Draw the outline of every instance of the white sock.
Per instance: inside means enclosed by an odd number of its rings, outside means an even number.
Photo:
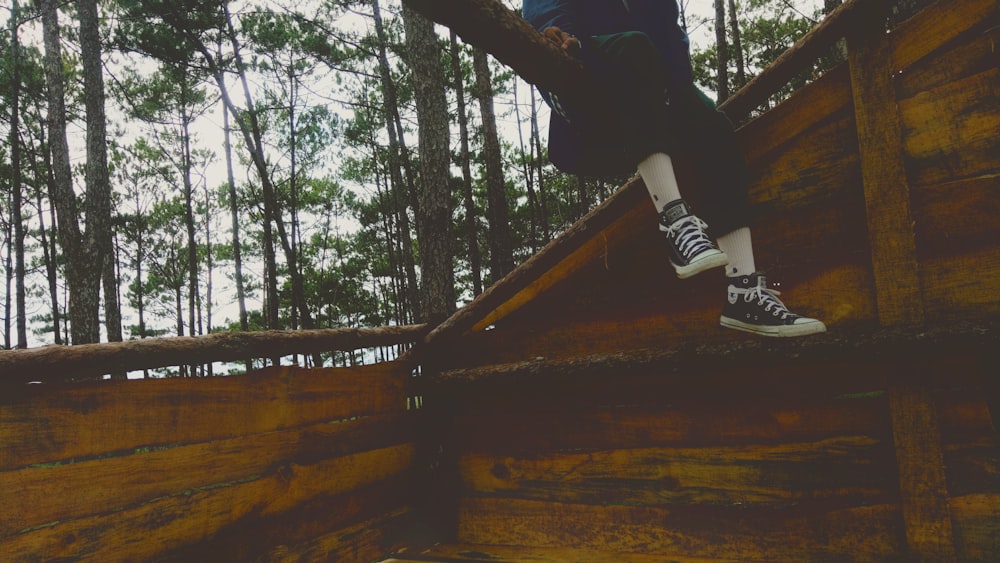
[[[729,257],[729,263],[726,269],[726,275],[730,277],[753,274],[756,270],[754,260],[751,232],[748,227],[742,227],[717,238],[718,247]]]
[[[655,209],[659,213],[666,204],[681,198],[679,187],[670,156],[664,153],[653,153],[638,164],[638,171],[645,184],[654,204]]]

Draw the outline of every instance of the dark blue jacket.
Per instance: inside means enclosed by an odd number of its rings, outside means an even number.
[[[693,83],[688,37],[679,24],[679,10],[676,0],[523,0],[522,16],[540,31],[553,25],[581,39],[584,46],[579,56],[584,65],[594,68],[600,67],[599,55],[587,49],[587,37],[634,31],[644,32],[650,38],[663,60],[667,83],[679,91]],[[558,112],[553,110],[549,130],[549,159],[564,172],[592,174],[632,172],[612,165],[613,170],[602,170],[600,165],[595,166],[594,157],[602,153],[599,140],[581,137],[581,131],[575,131]],[[543,97],[551,104],[549,93],[542,91]]]

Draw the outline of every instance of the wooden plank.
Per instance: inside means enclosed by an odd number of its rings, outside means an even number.
[[[387,363],[351,368],[306,369],[283,366],[241,376],[198,379],[176,379],[98,382],[60,386],[27,386],[15,396],[5,395],[0,401],[0,470],[123,451],[135,448],[174,445],[215,440],[364,415],[404,411],[406,407],[406,385],[410,375],[404,363]]]
[[[849,70],[847,64],[841,64],[793,93],[787,100],[739,128],[737,134],[747,163],[768,160],[776,150],[794,148],[794,139],[836,114],[853,112],[851,108],[852,100]]]
[[[915,188],[912,195],[912,210],[916,225],[917,252],[920,259],[957,257],[992,246],[1000,239],[1000,195],[1000,174],[995,176],[975,178]],[[968,270],[979,279],[989,277],[976,269]]]
[[[640,553],[620,553],[569,548],[552,548],[473,544],[455,544],[449,543],[434,546],[417,554],[403,554],[410,557],[399,561],[483,562],[481,561],[502,561],[508,563],[621,563],[625,561],[633,563],[755,563],[745,558],[713,558],[691,557],[672,554],[667,557]]]
[[[920,185],[940,183],[982,176],[995,176],[1000,174],[1000,137],[996,134],[1000,127],[1000,70],[994,66],[990,70],[952,82],[899,101],[899,109],[905,134],[902,138],[914,183]]]
[[[506,499],[467,498],[462,501],[458,541],[462,543],[562,547],[590,550],[724,559],[728,558],[799,563],[821,556],[829,560],[847,560],[858,562],[901,560],[903,541],[898,509],[893,504],[843,509],[820,514],[785,510],[708,507],[676,509],[575,504]]]
[[[407,531],[416,523],[417,516],[411,507],[406,506],[388,512],[349,527],[331,532],[305,542],[276,546],[265,555],[256,559],[257,563],[293,563],[334,561],[340,563],[368,563],[381,560],[387,555],[398,551],[406,546]]]
[[[737,346],[748,340],[745,334],[720,327],[718,323],[725,287],[722,278],[702,280],[670,292],[663,292],[679,282],[664,275],[659,296],[650,297],[639,279],[616,301],[615,292],[621,289],[610,284],[593,283],[593,277],[577,280],[573,286],[573,293],[562,291],[557,299],[549,299],[521,310],[517,319],[510,318],[489,331],[467,335],[450,351],[448,367],[567,358],[671,346],[682,347],[696,344]],[[844,287],[871,288],[873,284],[866,255],[855,253],[850,259],[866,263],[826,263],[821,271],[786,269],[777,280],[783,281],[782,298],[798,310],[816,315],[828,322],[856,323],[874,319],[874,296],[870,290],[844,291]],[[655,273],[648,273],[651,280],[656,281]],[[649,262],[636,262],[650,267]]]
[[[583,218],[537,253],[518,266],[512,273],[478,296],[471,302],[457,311],[454,315],[431,331],[424,340],[425,345],[416,347],[406,358],[432,354],[436,342],[449,342],[465,333],[493,311],[501,306],[546,273],[549,269],[576,251],[596,234],[601,231],[643,200],[648,201],[648,196],[641,182],[637,178],[621,188],[604,202],[593,209]]]
[[[904,364],[899,367],[895,382],[888,390],[903,512],[909,557],[911,561],[944,562],[957,561],[949,506],[938,419],[926,382],[915,376],[923,371],[922,366]]]
[[[995,0],[942,0],[897,26],[892,33],[892,58],[895,62],[893,71],[904,71],[913,64],[936,51],[956,38],[985,21],[991,20],[995,22],[1000,15],[1000,8]]]
[[[0,514],[0,538],[35,526],[109,512],[161,497],[256,477],[284,464],[294,463],[300,465],[415,440],[414,413],[376,416],[335,424],[326,423],[287,431],[278,431],[130,455],[45,467],[33,467],[0,473],[0,490],[16,492],[4,496],[4,509]]]
[[[956,548],[958,559],[964,562],[993,563],[1000,552],[1000,494],[992,493],[990,494],[973,494],[950,499],[950,511],[953,517]]]
[[[365,347],[384,346],[414,342],[428,331],[426,324],[375,328],[351,328],[285,331],[223,332],[193,337],[154,338],[113,343],[88,344],[69,346],[49,346],[30,349],[0,351],[0,383],[11,384],[32,381],[57,381],[63,379],[95,376],[131,370],[223,361],[241,361],[253,358],[315,353],[338,350],[349,351]]]
[[[751,163],[750,198],[755,207],[754,213],[782,216],[807,210],[812,206],[821,206],[831,199],[835,199],[842,193],[857,190],[862,184],[857,150],[857,140],[854,116],[847,112],[836,114],[802,135],[795,138],[794,142],[768,160]]]
[[[882,442],[891,439],[886,416],[886,399],[877,395],[870,398],[847,399],[833,398],[814,400],[800,398],[793,403],[767,398],[713,405],[710,400],[677,402],[672,400],[672,404],[575,408],[561,405],[548,408],[532,406],[504,411],[501,406],[491,407],[474,406],[455,420],[456,447],[467,453],[528,457],[554,453],[585,452],[617,448],[684,447],[714,447],[828,440],[843,435],[863,435]]]
[[[928,319],[938,322],[967,321],[971,319],[996,317],[1000,312],[1000,302],[997,298],[1000,293],[1000,247],[978,248],[959,256],[927,259],[922,262],[921,277],[924,288]]]
[[[891,502],[896,492],[896,477],[891,460],[891,449],[880,441],[867,436],[839,436],[828,440],[763,445],[747,444],[723,447],[643,448],[540,454],[529,457],[514,457],[507,455],[467,454],[460,461],[461,480],[466,493],[479,497],[496,497],[570,503],[640,506],[672,506],[699,505],[749,507],[809,507],[815,510]]]
[[[483,330],[551,289],[577,272],[595,261],[605,259],[623,243],[636,238],[639,233],[655,232],[657,221],[653,206],[647,201],[639,201],[635,206],[625,212],[610,225],[602,230],[595,236],[584,242],[574,251],[544,272],[505,302],[497,307],[472,327],[473,331]]]
[[[146,560],[183,548],[188,551],[178,553],[182,560],[246,560],[250,554],[268,549],[277,539],[306,534],[303,540],[326,530],[313,530],[310,526],[329,526],[326,531],[347,525],[364,510],[379,510],[367,518],[388,510],[389,506],[372,502],[372,507],[365,506],[365,488],[383,484],[397,503],[406,498],[398,495],[406,488],[392,479],[412,486],[409,474],[415,455],[415,445],[404,444],[306,465],[288,464],[275,468],[268,474],[252,479],[169,496],[121,510],[58,523],[4,539],[5,555],[12,560],[91,557],[97,560]],[[373,493],[384,502],[387,495]]]
[[[849,59],[852,79],[866,207],[879,319],[882,326],[919,325],[924,321],[914,238],[913,223],[909,207],[909,190],[902,152],[902,136],[892,81],[893,65],[889,42],[881,18],[876,17],[865,24],[859,38],[849,41]]]
[[[935,28],[932,34],[916,37],[918,41],[939,41],[943,38],[949,39],[949,43],[943,45],[930,57],[924,58],[909,66],[894,77],[899,97],[905,99],[915,96],[921,91],[930,90],[954,81],[989,70],[997,65],[997,56],[996,45],[1000,40],[1000,17],[995,12],[992,18],[988,18],[975,27],[965,29],[973,20],[962,21],[958,26],[948,26],[947,19],[935,19],[925,22]],[[947,12],[949,19],[955,12],[954,1],[947,6]],[[919,17],[923,18],[935,11],[921,13]],[[894,33],[893,38],[899,43],[899,33]],[[990,2],[979,2],[982,7]]]
[[[1000,444],[994,436],[975,440],[966,440],[959,444],[949,444],[944,449],[944,463],[949,494],[953,496],[962,496],[971,494],[1000,493]]]

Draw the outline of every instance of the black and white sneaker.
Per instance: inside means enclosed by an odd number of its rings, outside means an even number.
[[[685,279],[712,268],[728,265],[728,258],[705,233],[707,227],[706,223],[691,213],[690,209],[683,200],[679,199],[665,205],[659,215],[660,230],[664,232],[671,246],[671,262],[680,279]]]
[[[800,316],[790,312],[778,298],[779,291],[768,288],[765,277],[761,272],[745,276],[729,277],[728,300],[724,307],[720,322],[721,326],[768,336],[781,337],[803,336],[823,332],[827,329],[822,321]]]

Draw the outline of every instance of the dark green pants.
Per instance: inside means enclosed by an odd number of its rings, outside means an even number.
[[[658,52],[645,33],[631,32],[590,38],[586,48],[592,50],[587,57],[591,67],[611,84],[615,99],[608,111],[570,121],[588,130],[583,136],[601,136],[601,143],[617,158],[621,158],[632,168],[652,153],[663,152],[675,158],[686,158],[694,165],[695,185],[681,185],[682,195],[691,202],[697,215],[707,222],[712,235],[718,236],[749,224],[748,175],[746,164],[736,141],[733,123],[692,83],[669,84]]]

